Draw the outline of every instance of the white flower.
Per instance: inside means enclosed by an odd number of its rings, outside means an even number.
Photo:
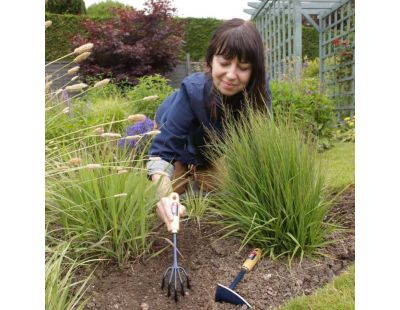
[[[83,53],[85,52],[89,52],[93,48],[93,44],[91,43],[87,43],[79,47],[74,50],[74,54],[78,55]]]
[[[158,99],[160,97],[157,95],[151,95],[153,96],[148,96],[143,98],[143,101],[147,101],[154,100]]]

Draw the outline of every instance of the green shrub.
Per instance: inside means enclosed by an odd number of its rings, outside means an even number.
[[[117,1],[107,0],[101,2],[92,4],[87,8],[86,13],[89,17],[104,18],[112,18],[113,16],[112,9],[117,8],[124,8],[128,6],[124,4]]]
[[[136,113],[140,113],[144,114],[153,120],[158,107],[163,100],[173,92],[173,88],[168,85],[168,80],[160,75],[156,74],[151,76],[146,76],[139,78],[139,83],[131,89],[126,92],[126,96],[128,101],[130,114]],[[143,100],[141,99],[151,96],[157,96],[157,99],[147,100]]]
[[[247,117],[236,123],[230,122],[226,127],[227,133],[223,139],[218,140],[213,150],[213,159],[222,158],[224,163],[221,167],[219,179],[220,189],[214,198],[216,206],[214,212],[223,218],[219,221],[229,232],[242,238],[244,244],[248,244],[262,248],[264,252],[273,257],[277,255],[288,254],[292,256],[297,254],[302,256],[315,250],[325,244],[325,236],[333,227],[324,225],[323,221],[331,205],[324,184],[324,177],[320,171],[315,149],[311,144],[304,143],[304,139],[298,131],[288,124],[268,121],[266,115],[251,113]]]
[[[46,12],[58,14],[84,14],[86,13],[86,9],[84,0],[47,0],[45,8]]]
[[[320,62],[318,57],[314,59],[309,59],[305,57],[304,60],[303,68],[302,72],[302,76],[306,78],[317,78],[319,79]]]
[[[277,119],[290,119],[306,137],[311,137],[317,141],[320,151],[332,147],[331,140],[333,136],[336,124],[336,120],[334,112],[334,106],[332,101],[320,91],[320,86],[319,78],[303,78],[301,79],[292,81],[288,80],[272,81],[270,85],[273,96],[273,102],[274,114]]]

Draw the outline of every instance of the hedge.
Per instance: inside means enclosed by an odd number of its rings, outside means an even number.
[[[80,27],[79,23],[82,19],[90,17],[83,15],[79,16],[66,14],[60,15],[56,14],[46,13],[44,19],[52,21],[52,26],[46,29],[45,50],[45,61],[51,61],[56,59],[71,52],[73,48],[70,42],[71,38],[76,34],[80,34],[84,35],[85,31]],[[224,20],[209,18],[184,18],[186,21],[185,38],[184,36],[185,43],[183,49],[180,54],[180,59],[184,60],[188,52],[192,61],[199,61],[204,59],[209,41],[214,31]],[[303,58],[306,54],[309,60],[319,56],[319,36],[317,31],[312,27],[307,27],[303,26],[302,37],[303,35]],[[105,18],[91,18],[95,20],[101,20]]]
[[[185,33],[184,39],[186,43],[184,45],[183,50],[181,54],[181,59],[185,59],[186,53],[189,53],[192,61],[198,61],[203,60],[206,54],[207,47],[213,33],[216,28],[224,22],[221,20],[210,18],[185,18],[186,22]]]
[[[318,57],[319,57],[319,33],[314,27],[304,26],[302,28],[302,53],[303,59],[306,55],[308,59],[314,59]]]

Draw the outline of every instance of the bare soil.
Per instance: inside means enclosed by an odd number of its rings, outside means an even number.
[[[251,249],[247,247],[239,253],[240,240],[232,238],[220,239],[215,227],[203,224],[199,227],[194,220],[182,223],[178,237],[178,248],[184,256],[179,258],[179,262],[186,270],[190,276],[192,288],[187,290],[184,297],[180,296],[178,303],[166,296],[166,290],[160,288],[162,274],[171,264],[172,257],[170,248],[154,258],[137,261],[123,267],[110,263],[98,266],[87,293],[90,300],[85,308],[94,310],[137,309],[163,310],[168,309],[212,309],[223,310],[247,308],[228,304],[214,303],[215,291],[217,283],[229,286],[239,271],[242,264]],[[340,195],[329,216],[347,228],[347,230],[334,233],[329,238],[336,241],[321,251],[324,255],[319,255],[313,258],[304,258],[301,264],[294,259],[289,270],[287,258],[272,260],[265,256],[253,271],[245,275],[235,290],[249,302],[254,309],[274,309],[289,299],[302,294],[309,295],[344,271],[346,267],[354,262],[355,254],[354,187],[350,187]],[[155,251],[162,249],[169,243],[165,240],[159,239],[152,245]],[[170,235],[165,231],[164,237],[170,239]]]

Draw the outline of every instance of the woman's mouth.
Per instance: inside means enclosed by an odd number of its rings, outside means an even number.
[[[229,89],[230,90],[235,88],[237,86],[234,84],[230,83],[223,81],[222,80],[222,84],[225,89]]]

